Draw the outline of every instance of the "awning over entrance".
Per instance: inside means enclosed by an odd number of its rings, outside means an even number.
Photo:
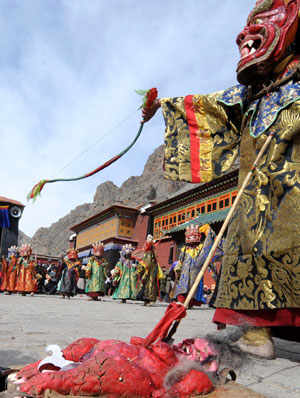
[[[78,253],[78,258],[88,257],[92,255],[92,251],[93,250],[89,249]]]
[[[189,226],[192,224],[201,226],[207,224],[211,224],[225,220],[226,217],[229,212],[230,208],[226,208],[226,209],[213,212],[209,213],[202,214],[199,216],[195,218],[177,226],[169,230],[167,230],[163,231],[164,235],[180,231],[185,230],[187,226]]]

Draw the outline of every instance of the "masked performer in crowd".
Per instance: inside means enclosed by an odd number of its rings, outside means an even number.
[[[190,95],[185,97],[158,99],[150,110],[143,110],[144,121],[149,120],[161,106],[166,123],[165,146],[165,177],[172,180],[183,180],[197,183],[210,181],[228,172],[239,154],[240,159],[239,186],[243,183],[246,174],[252,169],[252,176],[244,191],[228,228],[221,273],[214,305],[217,309],[213,321],[223,324],[239,325],[245,323],[253,327],[240,338],[237,344],[242,350],[268,358],[274,357],[274,344],[271,335],[284,335],[291,339],[299,339],[300,313],[300,245],[298,237],[300,224],[299,198],[300,186],[299,148],[300,126],[300,86],[299,61],[300,57],[299,14],[300,0],[258,0],[249,15],[245,27],[237,37],[240,57],[237,67],[237,78],[240,84],[226,90],[209,95]],[[252,166],[256,156],[270,134],[274,135],[268,150],[264,154],[257,165]]]
[[[19,251],[20,257],[17,262],[16,269],[17,280],[16,283],[15,290],[19,292],[24,296],[29,292],[32,297],[36,289],[36,263],[33,258],[31,258],[32,251],[32,247],[28,244],[22,244]]]
[[[61,276],[57,290],[63,300],[66,296],[68,299],[76,295],[78,275],[78,269],[80,266],[80,262],[78,259],[78,250],[72,248],[68,249],[68,259],[62,265],[61,272],[60,270]]]
[[[0,268],[1,266],[0,271],[1,271],[0,274],[1,277],[0,282],[0,289],[1,291],[5,291],[6,290],[7,282],[7,274],[8,264],[7,260],[4,255],[3,255],[1,259]]]
[[[197,276],[200,271],[203,264],[203,257],[200,255],[202,251],[203,245],[201,241],[202,235],[197,225],[192,224],[186,228],[185,237],[185,241],[186,245],[182,248],[179,257],[178,262],[175,268],[175,271],[177,275],[177,280],[175,294],[178,302],[184,303],[187,296],[197,277]],[[196,306],[200,306],[204,302],[203,297],[203,279],[202,279],[194,296],[190,301],[189,308]]]
[[[9,295],[14,292],[15,292],[16,278],[16,271],[18,252],[18,247],[16,246],[11,246],[8,250],[8,263],[5,259],[6,263],[5,279],[3,279],[1,285],[0,290],[4,291],[5,293],[3,294],[7,294]]]
[[[163,272],[161,270],[158,264],[154,249],[154,243],[152,235],[148,235],[145,243],[144,248],[143,260],[139,264],[139,271],[143,285],[138,294],[138,299],[144,301],[144,306],[152,306],[156,301],[159,294],[159,279],[164,278]]]
[[[107,278],[108,263],[104,257],[103,258],[104,246],[102,242],[97,242],[92,245],[93,255],[90,259],[86,267],[86,279],[87,277],[86,286],[86,292],[89,297],[89,300],[95,300],[93,301],[101,300],[100,296],[104,296],[106,289],[105,282]]]
[[[126,303],[126,299],[136,300],[137,292],[137,269],[134,261],[132,258],[132,253],[134,248],[131,244],[127,244],[122,247],[122,251],[120,253],[121,257],[119,261],[116,265],[112,273],[113,277],[113,283],[116,287],[112,297],[115,299],[121,299],[121,303]]]

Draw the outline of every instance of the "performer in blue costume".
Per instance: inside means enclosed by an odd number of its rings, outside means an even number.
[[[186,245],[181,250],[177,264],[175,268],[175,271],[179,277],[178,281],[176,285],[175,296],[178,302],[184,303],[187,296],[196,279],[199,272],[203,264],[203,257],[200,255],[202,251],[204,239],[197,225],[192,224],[186,228],[185,237]],[[203,280],[201,280],[197,290],[190,302],[189,307],[190,309],[194,306],[200,306],[204,302],[203,295]]]
[[[78,259],[78,250],[71,248],[68,251],[68,259],[62,265],[60,272],[61,277],[58,286],[58,292],[64,300],[65,296],[68,299],[76,295],[77,291],[77,282],[79,275],[78,269],[80,266],[80,262]]]

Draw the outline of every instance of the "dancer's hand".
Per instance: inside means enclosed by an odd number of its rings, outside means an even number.
[[[140,122],[143,123],[148,122],[155,114],[157,111],[161,106],[160,100],[158,99],[156,99],[150,109],[143,108],[142,110],[142,114],[143,120]]]

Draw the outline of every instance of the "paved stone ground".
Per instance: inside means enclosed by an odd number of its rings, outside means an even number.
[[[167,303],[158,302],[152,307],[145,307],[140,303],[129,302],[124,305],[107,297],[102,302],[95,302],[87,301],[85,296],[62,300],[59,296],[51,296],[37,295],[33,297],[16,295],[8,296],[0,294],[0,367],[6,367],[30,363],[46,356],[45,349],[48,344],[58,344],[63,348],[73,341],[81,337],[92,337],[100,339],[118,339],[128,342],[133,335],[144,337],[151,332],[156,324],[163,317]],[[276,349],[277,359],[268,361],[248,358],[240,369],[235,369],[238,375],[237,382],[269,398],[300,398],[300,344],[276,339]],[[198,337],[204,337],[209,334],[225,340],[227,336],[234,328],[220,332],[216,332],[216,327],[212,323],[213,310],[205,307],[189,310],[186,317],[180,324],[175,336],[175,343],[185,338]]]

